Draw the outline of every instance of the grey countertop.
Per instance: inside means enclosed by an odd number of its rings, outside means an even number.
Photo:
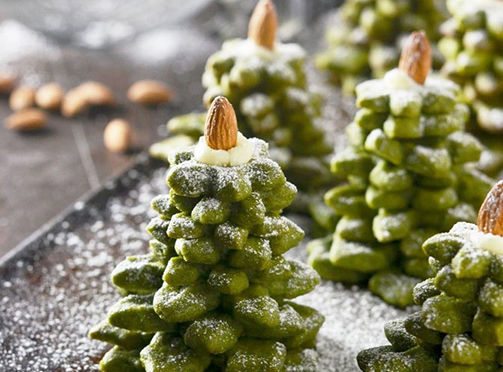
[[[14,69],[22,82],[36,87],[42,83],[54,81],[69,89],[87,80],[95,80],[110,86],[120,102],[119,107],[112,110],[92,112],[73,119],[67,119],[52,113],[46,130],[29,134],[21,134],[0,126],[0,257],[6,253],[28,236],[53,218],[85,193],[99,188],[106,179],[122,172],[133,164],[138,152],[165,135],[165,124],[170,117],[185,112],[201,109],[202,89],[200,79],[206,58],[219,47],[220,42],[209,37],[193,27],[178,27],[174,29],[158,29],[142,35],[132,41],[104,50],[92,50],[59,45],[35,33],[20,23],[0,18],[0,69]],[[176,96],[172,103],[149,109],[126,101],[126,89],[135,81],[143,78],[153,78],[167,83],[174,91]],[[133,125],[135,135],[134,142],[136,150],[124,155],[110,153],[104,148],[102,136],[104,128],[109,120],[117,117],[125,118]],[[11,114],[6,97],[0,97],[0,120]]]

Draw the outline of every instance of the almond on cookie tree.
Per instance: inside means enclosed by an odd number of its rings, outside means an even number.
[[[299,44],[283,44],[277,37],[278,20],[273,2],[269,0],[260,0],[257,5],[249,21],[248,38],[239,38],[225,41],[221,49],[208,58],[203,78],[203,84],[206,89],[204,96],[204,104],[208,107],[215,97],[223,95],[231,102],[235,109],[240,131],[246,136],[261,138],[269,143],[271,157],[280,164],[288,179],[298,187],[300,192],[292,208],[299,212],[306,213],[312,201],[321,199],[321,192],[335,180],[329,170],[328,157],[333,152],[333,145],[323,127],[320,117],[323,103],[320,95],[311,91],[306,80],[306,53]],[[172,119],[168,124],[168,129],[171,133],[187,135],[197,138],[202,134],[205,114],[189,114]],[[333,228],[333,222],[329,216],[322,223],[329,228]]]
[[[110,343],[113,347],[100,362],[101,370],[107,372],[155,372],[178,371],[274,372],[317,371],[316,335],[325,318],[314,309],[295,303],[293,299],[314,290],[320,279],[315,271],[303,263],[284,258],[283,254],[302,241],[304,233],[295,223],[282,216],[282,210],[291,203],[296,193],[296,187],[287,181],[279,165],[269,158],[267,143],[258,139],[247,139],[238,132],[238,124],[232,104],[225,97],[217,97],[211,104],[206,118],[205,133],[196,146],[185,147],[171,153],[167,180],[169,194],[156,196],[151,205],[158,214],[146,227],[151,237],[149,253],[128,257],[113,270],[112,281],[123,297],[109,310],[102,322],[91,329],[90,338]],[[227,158],[235,165],[213,165]]]
[[[499,181],[489,193],[479,212],[477,224],[459,222],[447,233],[440,233],[428,239],[423,245],[423,249],[429,257],[430,265],[434,273],[433,277],[417,285],[414,290],[414,302],[421,307],[419,311],[402,320],[398,320],[385,325],[385,333],[390,345],[362,351],[358,356],[358,364],[363,372],[417,372],[458,371],[495,372],[500,371],[503,366],[501,351],[503,344],[503,306],[501,300],[503,292],[503,231],[501,227],[503,223],[503,181]]]
[[[400,57],[400,52],[409,34],[414,31],[424,29],[433,44],[433,64],[435,68],[440,68],[444,60],[441,53],[436,49],[436,43],[440,37],[438,27],[448,16],[443,0],[347,0],[339,9],[336,15],[328,22],[326,34],[327,50],[318,54],[315,61],[318,68],[327,72],[333,84],[340,85],[346,94],[353,95],[358,84],[370,78],[382,78],[386,72],[396,66]]]
[[[430,75],[431,51],[425,32],[413,32],[405,45],[398,68],[390,71],[382,79],[370,80],[359,85],[356,90],[358,110],[353,122],[346,128],[350,146],[335,156],[332,162],[332,172],[347,178],[347,184],[333,188],[325,194],[325,202],[341,217],[333,235],[311,242],[308,246],[311,264],[323,278],[349,283],[366,283],[371,291],[393,305],[403,307],[413,304],[412,289],[422,279],[427,279],[434,274],[421,247],[423,242],[434,234],[448,230],[458,221],[476,222],[476,212],[493,181],[475,168],[483,147],[472,135],[465,132],[465,124],[468,118],[468,108],[455,100],[460,87],[450,81]]]

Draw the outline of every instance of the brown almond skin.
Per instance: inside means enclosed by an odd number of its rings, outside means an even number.
[[[225,97],[219,96],[214,99],[208,111],[205,124],[205,141],[210,148],[217,150],[228,150],[236,146],[237,142],[238,128],[236,115],[232,105]]]
[[[491,190],[488,194],[479,211],[477,222],[479,231],[496,235],[503,236],[503,181],[499,181]]]
[[[169,102],[172,98],[173,95],[170,89],[164,84],[160,82],[153,80],[142,80],[133,84],[128,90],[127,95],[129,100],[133,102],[142,104],[147,105],[155,105]]]
[[[45,126],[47,122],[47,115],[42,111],[38,109],[34,108],[30,108],[15,112],[5,119],[4,123],[6,127],[13,130],[22,131],[34,131],[39,129]]]
[[[87,109],[89,105],[87,101],[80,93],[78,87],[68,91],[65,95],[62,102],[61,107],[61,114],[65,117],[74,117],[81,113],[86,109]]]
[[[248,38],[254,41],[256,44],[261,46],[270,50],[274,49],[275,42],[278,24],[277,15],[273,2],[270,0],[260,0],[256,6],[249,22],[248,33]]]
[[[82,84],[68,91],[62,100],[61,111],[62,115],[66,117],[74,117],[81,113],[91,106],[114,106],[116,102],[113,92],[109,88],[102,84],[97,82],[90,81]]]
[[[12,111],[17,111],[22,110],[28,108],[33,107],[35,103],[35,90],[29,87],[25,86],[21,86],[13,90],[9,98],[9,105]]]
[[[424,31],[419,31],[417,32],[413,32],[408,38],[402,51],[399,63],[399,69],[405,72],[418,84],[424,84],[425,81],[431,69],[432,64],[431,47],[428,39]]]
[[[14,75],[6,74],[0,74],[0,94],[7,94],[11,92],[14,88],[16,84],[16,78]]]
[[[113,119],[106,127],[104,133],[104,143],[106,148],[110,151],[116,153],[122,153],[126,151],[130,148],[132,135],[131,130],[130,124],[126,121],[122,119]]]
[[[102,84],[94,81],[90,81],[84,83],[77,87],[80,94],[90,105],[103,106],[113,106],[116,102],[115,97],[113,93],[109,88]]]
[[[64,94],[63,90],[59,84],[55,83],[50,83],[45,85],[44,85],[37,90],[35,96],[35,102],[37,106],[44,109],[54,111],[59,109],[61,105],[63,98]]]

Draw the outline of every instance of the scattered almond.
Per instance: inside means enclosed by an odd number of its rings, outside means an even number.
[[[78,87],[68,91],[65,95],[62,102],[61,107],[61,112],[63,116],[68,117],[73,117],[79,114],[85,110],[89,105],[87,101],[83,98],[79,91]]]
[[[113,92],[109,88],[102,84],[97,82],[89,81],[91,82],[86,82],[80,85],[78,89],[82,97],[84,97],[89,104],[99,106],[112,106],[116,104],[115,98]]]
[[[488,194],[479,211],[478,216],[477,223],[479,230],[484,233],[490,233],[496,235],[503,236],[503,181],[499,181],[491,190]]]
[[[38,109],[34,108],[30,108],[15,112],[5,119],[5,126],[10,129],[14,130],[23,131],[32,131],[37,130],[41,128],[46,125],[47,119],[47,115],[42,111]]]
[[[0,74],[0,94],[7,94],[11,92],[14,88],[16,83],[16,78],[14,75],[10,74]]]
[[[29,87],[25,86],[21,86],[13,90],[9,99],[9,106],[13,111],[17,111],[25,109],[34,106],[35,100],[35,90]]]
[[[130,126],[128,122],[122,119],[113,119],[106,127],[104,133],[104,143],[106,148],[111,151],[117,153],[124,152],[130,148],[131,142],[131,130]]]
[[[133,84],[128,90],[127,95],[129,100],[133,102],[142,104],[147,105],[154,105],[169,102],[173,95],[170,89],[164,84],[160,82],[152,80],[142,80]]]
[[[45,109],[50,110],[57,110],[60,108],[64,93],[60,85],[56,83],[50,83],[45,85],[44,85],[37,90],[35,96],[35,101],[38,106]]]
[[[256,6],[249,22],[248,33],[248,38],[254,41],[256,44],[273,51],[278,25],[277,14],[273,2],[270,0],[261,0]]]
[[[236,115],[232,105],[225,97],[219,96],[214,99],[208,111],[205,124],[205,139],[208,146],[216,150],[228,150],[236,146],[237,142],[238,128]]]
[[[62,101],[61,110],[63,116],[68,117],[74,117],[82,112],[90,106],[111,106],[115,105],[115,98],[113,93],[109,88],[98,82],[86,82],[67,92]]]
[[[405,72],[415,81],[420,84],[424,84],[425,81],[431,69],[432,64],[431,47],[428,39],[424,31],[418,31],[411,34],[407,40],[401,54],[401,57],[399,63],[399,69]]]

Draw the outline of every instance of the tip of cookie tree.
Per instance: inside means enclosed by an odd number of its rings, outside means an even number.
[[[431,48],[429,41],[424,31],[418,31],[412,33],[407,40],[401,54],[399,65],[399,69],[403,71],[416,82],[419,84],[424,84],[432,65]]]
[[[256,44],[273,51],[277,31],[278,23],[276,10],[272,0],[260,0],[254,10],[249,23],[248,34],[248,38],[254,41]]]
[[[496,235],[503,236],[503,181],[496,183],[488,194],[479,211],[477,223],[479,231]]]
[[[211,148],[217,150],[228,150],[236,146],[237,142],[238,128],[236,115],[232,105],[224,96],[218,96],[213,101],[209,108],[206,119],[204,135],[207,145]]]

